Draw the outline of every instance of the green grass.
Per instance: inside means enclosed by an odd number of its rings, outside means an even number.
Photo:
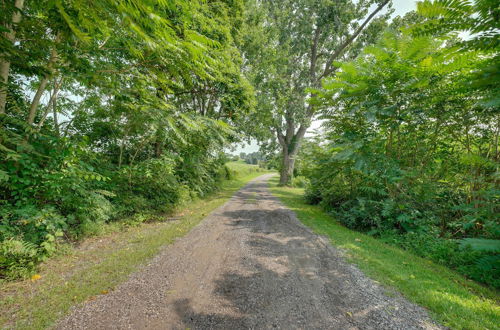
[[[73,305],[93,299],[98,295],[107,293],[127,278],[129,274],[156,255],[161,247],[186,234],[209,213],[226,202],[229,198],[247,182],[264,173],[251,166],[238,164],[237,168],[230,164],[229,165],[236,173],[236,179],[224,182],[221,190],[207,198],[194,201],[175,214],[180,220],[173,222],[153,222],[113,232],[86,240],[77,248],[71,249],[67,254],[52,258],[42,264],[39,273],[41,278],[35,282],[28,280],[0,284],[0,328],[41,329],[51,326],[57,319],[64,316]]]
[[[258,172],[269,172],[266,170],[261,168],[257,165],[248,164],[243,161],[244,160],[240,160],[238,161],[232,161],[225,164],[231,169],[229,170],[233,171],[240,174],[238,175],[243,175]]]
[[[428,309],[433,317],[443,325],[456,329],[500,329],[500,318],[499,293],[468,280],[447,268],[413,255],[401,249],[386,244],[371,237],[349,229],[341,225],[319,207],[306,204],[303,198],[303,189],[297,188],[277,187],[277,178],[273,178],[270,184],[272,193],[276,196],[288,207],[294,211],[302,222],[319,234],[329,237],[332,244],[343,249],[346,253],[349,261],[355,263],[365,274],[379,282],[387,288],[389,295],[393,287],[400,292],[408,299]]]

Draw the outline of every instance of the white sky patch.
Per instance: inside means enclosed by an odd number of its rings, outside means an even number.
[[[417,1],[415,0],[393,0],[393,7],[395,10],[394,15],[397,16],[402,16],[408,12],[414,10],[416,10],[416,5]]]

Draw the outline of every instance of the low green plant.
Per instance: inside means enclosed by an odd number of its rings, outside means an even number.
[[[37,247],[35,244],[18,239],[10,238],[11,239],[4,240],[0,242],[0,269],[4,278],[11,279],[22,277],[26,277],[32,274],[39,260],[39,252]]]
[[[65,231],[68,227],[67,218],[57,213],[54,208],[49,208],[39,209],[34,206],[26,206],[22,208],[4,208],[1,213],[0,236],[0,242],[2,246],[0,260],[0,277],[13,278],[20,276],[27,276],[32,273],[36,264],[54,253]]]
[[[412,232],[402,235],[393,231],[388,231],[383,233],[379,236],[382,241],[404,248],[414,254],[453,269],[473,280],[487,284],[495,288],[500,288],[500,263],[499,250],[483,250],[472,248],[470,245],[462,243],[458,240],[442,238],[435,234],[423,232]]]
[[[292,178],[291,182],[291,186],[294,187],[301,188],[305,188],[308,182],[307,178],[303,176],[296,176]]]

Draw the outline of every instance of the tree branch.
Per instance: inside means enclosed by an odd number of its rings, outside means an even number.
[[[58,53],[56,47],[60,37],[60,32],[56,36],[54,45],[53,45],[47,66],[48,71],[43,77],[40,82],[40,84],[30,106],[29,113],[27,119],[27,123],[31,126],[34,122],[38,108],[39,103],[42,96],[45,91],[48,82],[54,72],[54,65],[56,64],[58,57]]]
[[[356,31],[341,44],[331,55],[326,63],[324,72],[320,76],[318,79],[319,80],[335,71],[337,69],[333,65],[333,61],[335,61],[342,53],[357,37],[364,29],[366,26],[378,12],[380,12],[391,0],[386,0],[380,4],[365,20]]]
[[[54,80],[54,86],[52,94],[46,107],[46,110],[37,126],[37,129],[40,130],[44,123],[47,117],[49,112],[56,102],[57,96],[61,86],[64,79],[64,76],[60,76],[62,77],[58,80],[60,81]],[[55,109],[54,107],[54,114],[56,114]]]
[[[311,83],[314,83],[316,79],[315,77],[316,75],[316,65],[318,57],[317,48],[318,42],[320,35],[321,31],[319,27],[319,26],[315,29],[314,38],[311,47],[311,52],[310,73],[310,77]]]
[[[286,147],[285,138],[280,127],[276,126],[275,126],[277,138],[278,138],[278,141],[282,147]]]

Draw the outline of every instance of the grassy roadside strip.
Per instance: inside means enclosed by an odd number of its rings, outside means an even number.
[[[498,293],[483,287],[446,268],[424,259],[415,256],[401,249],[388,245],[369,236],[349,229],[341,225],[319,207],[306,204],[303,199],[303,189],[297,188],[277,187],[278,179],[273,177],[270,183],[272,193],[276,196],[289,208],[294,211],[302,222],[317,233],[328,237],[334,245],[341,248],[345,251],[349,261],[357,265],[365,274],[381,283],[389,290],[393,288],[399,291],[408,299],[428,309],[433,317],[443,325],[456,329],[500,329],[500,297]]]
[[[236,179],[225,181],[219,191],[206,198],[193,201],[174,214],[179,219],[172,222],[159,222],[147,223],[118,232],[114,232],[86,240],[77,248],[71,250],[66,254],[53,258],[42,264],[39,274],[41,278],[35,281],[30,280],[4,283],[0,284],[0,328],[41,329],[48,327],[67,313],[71,306],[94,298],[98,295],[107,293],[127,278],[129,274],[153,257],[163,245],[172,243],[177,238],[185,235],[209,213],[226,202],[230,197],[250,180],[265,173],[252,167],[239,166],[235,168],[228,164],[230,168],[238,173]]]

